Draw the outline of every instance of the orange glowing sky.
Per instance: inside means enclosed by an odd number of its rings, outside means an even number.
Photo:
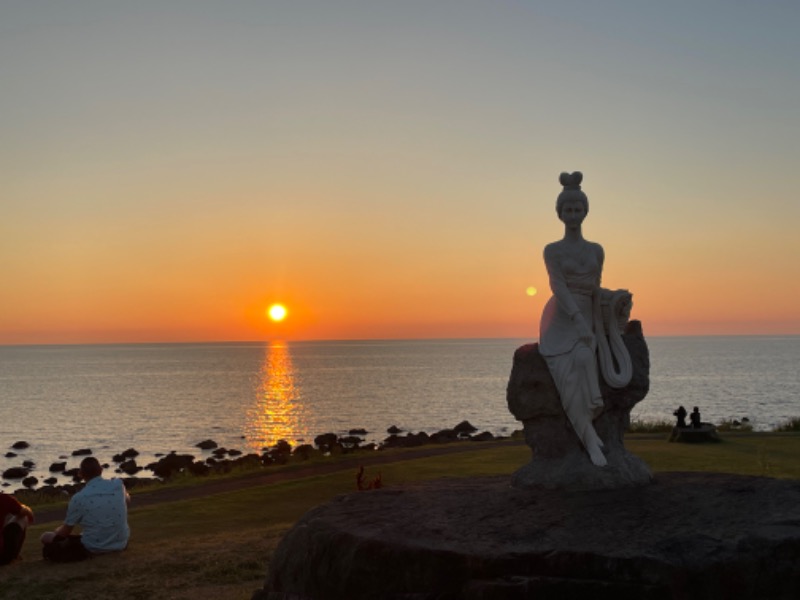
[[[793,3],[674,2],[647,6],[629,2],[415,1],[264,3],[178,0],[107,5],[80,1],[16,3],[0,8],[0,132],[0,344],[307,339],[482,337],[536,338],[541,309],[549,294],[541,248],[564,233],[554,211],[560,171],[582,170],[591,208],[583,232],[606,250],[605,286],[634,292],[634,314],[648,335],[800,334],[800,206],[794,174],[800,161],[799,6]],[[264,310],[277,301],[290,310],[282,322],[268,320]]]

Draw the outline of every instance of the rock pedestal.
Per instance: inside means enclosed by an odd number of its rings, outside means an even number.
[[[649,354],[639,321],[630,321],[622,338],[631,356],[633,376],[629,385],[621,389],[610,388],[601,378],[601,389],[605,405],[602,413],[593,423],[604,444],[608,466],[600,468],[592,464],[562,407],[557,389],[544,359],[539,353],[538,344],[524,345],[516,350],[507,391],[508,410],[522,423],[526,442],[532,449],[532,461],[513,474],[512,485],[524,489],[532,489],[540,487],[573,490],[609,489],[645,485],[652,481],[651,469],[641,460],[624,448],[624,435],[629,425],[631,409],[646,396],[649,389]]]
[[[508,476],[436,481],[417,485],[348,494],[310,511],[286,534],[271,559],[266,586],[252,597],[257,600],[533,600],[544,598],[614,599],[798,598],[800,589],[800,482],[708,473],[659,473],[652,486],[585,492],[543,489],[521,490],[508,485]]]

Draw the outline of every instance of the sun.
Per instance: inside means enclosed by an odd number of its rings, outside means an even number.
[[[286,307],[281,304],[272,304],[267,310],[267,314],[272,322],[279,322],[283,321],[286,317],[288,313]]]

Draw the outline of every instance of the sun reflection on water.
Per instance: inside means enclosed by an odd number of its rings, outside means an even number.
[[[265,348],[265,356],[260,372],[260,380],[256,390],[256,397],[254,403],[247,412],[246,433],[247,442],[253,450],[260,451],[263,447],[273,446],[278,440],[285,439],[291,443],[304,437],[306,433],[302,424],[302,409],[299,386],[296,382],[296,375],[288,345],[283,342],[274,342]]]

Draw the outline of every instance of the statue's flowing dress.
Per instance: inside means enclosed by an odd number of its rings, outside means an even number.
[[[599,288],[602,268],[602,247],[585,241],[579,259],[556,252],[549,255],[545,251],[545,260],[553,293],[543,311],[540,326],[539,351],[545,359],[560,395],[563,407],[578,436],[591,456],[603,446],[591,422],[602,411],[603,401],[599,386],[599,378],[596,355],[596,344],[588,345],[580,339],[578,330],[571,316],[579,311],[590,329],[593,322],[593,293]]]

